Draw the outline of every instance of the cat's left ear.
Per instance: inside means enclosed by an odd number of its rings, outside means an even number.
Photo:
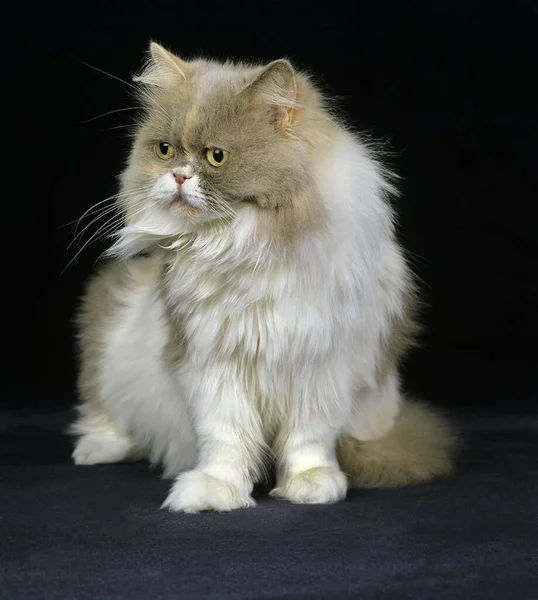
[[[288,131],[293,122],[296,107],[297,83],[293,66],[286,60],[280,59],[269,63],[254,80],[246,86],[242,93],[250,96],[253,101],[266,111],[270,118],[277,128],[283,131]]]
[[[137,76],[133,78],[134,82],[150,85],[161,86],[171,83],[178,80],[186,80],[190,65],[155,42],[150,43],[148,62],[142,72]]]

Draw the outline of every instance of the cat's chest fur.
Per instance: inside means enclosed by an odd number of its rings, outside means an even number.
[[[178,342],[183,342],[183,355],[196,363],[232,360],[251,367],[285,368],[291,360],[295,362],[331,351],[334,344],[334,329],[330,326],[332,308],[327,290],[331,283],[322,277],[309,280],[308,285],[290,265],[275,266],[271,269],[262,269],[253,264],[231,265],[197,261],[186,252],[167,267],[163,280],[167,316],[172,335],[179,335]]]

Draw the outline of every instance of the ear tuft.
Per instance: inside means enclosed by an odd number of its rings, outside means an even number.
[[[250,95],[254,101],[258,102],[268,110],[272,120],[279,129],[288,130],[292,124],[295,110],[297,106],[296,100],[297,94],[297,83],[293,67],[287,60],[279,59],[268,64],[259,75],[245,88],[244,92]]]
[[[187,79],[188,69],[188,63],[187,63],[155,42],[151,42],[149,49],[149,57],[140,75],[133,78],[133,82],[162,87],[178,79],[183,80]]]

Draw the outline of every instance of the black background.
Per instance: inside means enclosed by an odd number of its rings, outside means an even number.
[[[74,255],[71,227],[61,227],[81,215],[87,208],[117,191],[116,179],[130,145],[124,128],[133,114],[126,110],[88,121],[104,113],[133,106],[128,86],[83,64],[87,63],[127,81],[140,66],[150,37],[185,57],[199,55],[268,61],[283,56],[316,74],[355,127],[389,143],[389,164],[401,177],[402,198],[398,202],[400,238],[410,253],[428,305],[423,314],[426,329],[422,348],[414,352],[403,371],[407,389],[453,407],[535,404],[538,360],[538,170],[537,166],[538,102],[538,10],[534,2],[465,0],[449,2],[380,0],[376,2],[289,3],[185,2],[93,2],[89,5],[55,3],[28,8],[27,25],[8,61],[17,79],[14,98],[18,108],[27,106],[32,118],[27,132],[6,111],[4,120],[16,130],[4,140],[4,162],[15,191],[6,195],[2,213],[4,250],[2,298],[8,305],[4,334],[3,380],[8,390],[1,402],[15,406],[66,404],[73,401],[76,368],[70,321],[80,292],[106,242],[91,243],[64,272]],[[97,229],[94,225],[83,238],[84,244]]]

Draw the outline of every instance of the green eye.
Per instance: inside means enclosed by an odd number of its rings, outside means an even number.
[[[229,153],[225,150],[218,148],[210,148],[206,150],[206,157],[208,161],[211,165],[215,167],[219,167],[223,165],[227,161]]]
[[[163,160],[169,160],[175,155],[175,151],[174,146],[166,142],[163,142],[155,144],[154,149],[157,156]]]

